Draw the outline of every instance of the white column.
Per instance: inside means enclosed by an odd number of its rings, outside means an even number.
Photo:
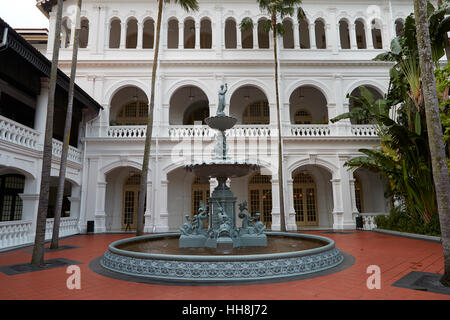
[[[138,31],[137,40],[137,49],[142,49],[143,45],[143,23],[139,22],[137,24]]]
[[[167,179],[167,175],[161,173],[164,177],[160,182],[160,186],[159,190],[157,197],[159,204],[159,212],[155,212],[155,216],[156,232],[166,232],[169,230],[168,221],[168,207],[167,209],[168,201],[168,185],[169,181]]]
[[[72,188],[71,195],[68,199],[70,202],[70,217],[73,218],[79,218],[80,216],[80,211],[81,191],[81,187],[79,186],[74,186],[73,184]]]
[[[293,185],[293,179],[288,179],[287,182],[287,188],[286,192],[287,198],[287,213],[288,217],[287,222],[287,230],[291,230],[293,231],[297,230],[297,227],[295,217],[296,214],[294,206]]]
[[[349,178],[350,192],[351,199],[352,205],[352,213],[353,217],[357,215],[359,212],[356,203],[355,185],[355,180],[356,179],[352,178],[350,180]]]
[[[279,194],[279,181],[277,177],[272,176],[272,213],[271,211],[272,217],[272,222],[271,227],[272,231],[279,231],[281,230],[280,219],[280,210],[279,203],[280,205]]]
[[[342,230],[343,228],[343,216],[342,199],[341,180],[333,177],[331,181],[332,185],[333,199],[333,212],[332,210],[333,218],[333,229],[338,230]]]
[[[367,22],[366,31],[366,40],[367,48],[370,49],[374,49],[373,43],[372,32],[371,25],[370,21]]]
[[[49,28],[50,32],[48,33],[47,50],[47,57],[51,57],[52,55],[54,43],[54,31],[56,28],[56,11],[53,11],[49,13]],[[56,5],[54,8],[56,9]]]
[[[69,48],[73,48],[74,42],[74,37],[76,26],[75,21],[73,21],[71,25],[71,30],[69,42]]]
[[[126,41],[127,27],[127,23],[125,22],[121,22],[121,27],[120,44],[120,49],[124,49],[126,46]]]
[[[201,23],[197,22],[195,24],[195,49],[200,49],[200,24]]]
[[[44,142],[45,134],[46,120],[46,116],[48,104],[48,78],[41,78],[41,89],[40,93],[37,97],[37,99],[34,120],[34,129],[40,133],[40,135],[38,139],[38,143],[43,146]]]
[[[146,206],[146,210],[144,215],[145,219],[144,228],[144,232],[148,233],[153,231],[153,219],[151,210],[152,208],[152,203],[157,199],[153,199],[152,195],[154,194],[152,187],[152,183],[151,181],[147,181],[147,187]],[[149,174],[148,177],[151,178],[151,174]]]
[[[109,48],[110,38],[111,34],[110,29],[111,28],[110,23],[106,22],[105,25],[105,29],[106,33],[104,38],[105,42],[104,43],[104,49],[108,49]]]
[[[347,169],[344,164],[348,159],[348,157],[338,155],[338,161],[339,167],[338,172],[333,174],[332,184],[333,188],[333,199],[334,203],[333,216],[334,218],[333,229],[355,229],[356,226],[353,214],[351,191],[349,179],[349,173]]]
[[[96,53],[103,53],[105,46],[106,48],[106,46],[102,44],[107,42],[108,38],[108,33],[109,28],[106,23],[105,7],[100,5],[93,7],[98,10],[97,21],[98,22],[94,25],[98,29],[96,30],[93,28],[94,24],[90,24],[90,28],[89,33],[94,36],[93,37],[95,45],[94,49]],[[105,25],[105,28],[102,28],[103,25]],[[87,45],[90,46],[90,44]]]
[[[315,32],[315,23],[311,23],[309,26],[310,45],[310,48],[313,49],[317,49],[316,45]]]
[[[178,49],[184,49],[184,23],[182,22],[179,23],[179,28],[178,45]]]
[[[356,34],[355,23],[351,23],[349,27],[350,39],[350,48],[354,50],[355,49],[357,49]]]
[[[259,49],[258,34],[258,22],[254,22],[253,29],[253,49]]]
[[[236,24],[236,36],[237,36],[236,38],[237,44],[236,48],[239,49],[243,48],[242,47],[242,33],[240,29],[239,30],[239,26],[240,25]]]
[[[293,23],[293,27],[294,43],[294,48],[296,49],[300,49],[300,36],[298,20]]]
[[[330,8],[329,11],[329,23],[325,23],[325,33],[327,48],[331,47],[333,54],[338,54],[338,50],[339,46],[338,44],[339,40],[339,25],[336,18],[336,8]]]
[[[105,213],[105,206],[106,186],[107,184],[105,180],[105,175],[100,173],[99,174],[99,175],[97,183],[96,206],[95,217],[95,228],[94,232],[97,233],[101,233],[106,231],[105,218],[106,214]]]

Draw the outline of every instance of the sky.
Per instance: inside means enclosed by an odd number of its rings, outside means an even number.
[[[0,17],[6,22],[13,28],[48,28],[48,20],[41,12],[36,6],[36,0],[0,0]]]

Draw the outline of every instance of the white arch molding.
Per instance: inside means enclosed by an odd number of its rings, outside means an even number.
[[[285,91],[285,96],[286,98],[287,96],[289,100],[295,90],[301,87],[308,86],[312,87],[318,90],[322,93],[326,100],[327,104],[334,103],[333,96],[329,90],[327,85],[323,82],[315,80],[307,79],[302,79],[304,80],[299,80],[294,82],[289,85]]]
[[[250,79],[243,79],[236,82],[232,84],[228,84],[228,90],[226,94],[226,106],[228,106],[228,111],[230,106],[231,98],[236,91],[245,86],[252,86],[262,91],[266,97],[268,101],[269,105],[275,103],[275,97],[271,94],[269,94],[270,90],[268,86],[263,82],[259,80],[248,78]]]
[[[118,160],[108,164],[104,166],[99,170],[100,174],[104,175],[105,176],[113,170],[117,168],[126,167],[131,167],[140,171],[142,170],[142,163],[134,160],[124,159],[122,160]],[[148,171],[148,175],[150,178],[152,170],[151,169],[149,165]]]
[[[288,177],[291,177],[293,172],[298,169],[304,166],[309,165],[316,166],[324,169],[332,175],[333,179],[337,179],[339,175],[339,168],[330,162],[319,157],[315,157],[313,160],[311,157],[307,158],[306,158],[298,160],[291,164],[287,169]]]
[[[214,104],[216,103],[216,99],[212,98],[214,97],[208,88],[208,84],[206,82],[196,79],[183,79],[173,83],[166,91],[165,97],[169,97],[168,101],[169,102],[164,104],[170,105],[170,101],[177,90],[183,88],[183,87],[192,86],[198,87],[207,97],[209,105]]]
[[[150,102],[150,99],[148,94],[146,93],[150,92],[150,87],[146,84],[150,82],[148,81],[139,80],[131,79],[125,79],[127,80],[122,80],[115,82],[111,85],[108,88],[103,96],[102,100],[104,101],[103,104],[110,106],[111,102],[114,97],[120,90],[125,88],[128,87],[136,87],[143,91],[143,92],[146,96],[148,101]]]
[[[383,83],[369,79],[365,79],[361,80],[357,80],[353,82],[344,90],[345,93],[344,97],[348,96],[347,95],[347,94],[351,94],[355,89],[361,86],[370,86],[383,96],[387,93],[388,89]]]

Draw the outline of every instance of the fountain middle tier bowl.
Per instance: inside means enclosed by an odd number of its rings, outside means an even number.
[[[225,115],[221,115],[223,116],[217,116],[209,117],[205,119],[206,124],[211,128],[223,131],[227,130],[231,128],[236,124],[237,120],[236,118],[227,116]]]
[[[206,161],[194,163],[184,166],[188,171],[192,171],[196,176],[212,177],[216,178],[217,177],[240,177],[248,175],[251,172],[259,169],[261,167],[258,163],[242,161],[228,160],[209,160],[211,161]]]
[[[101,260],[101,266],[113,272],[155,280],[185,283],[190,284],[194,282],[205,283],[215,283],[264,280],[290,278],[306,274],[314,273],[333,268],[341,264],[344,259],[342,252],[336,247],[334,241],[325,237],[309,234],[274,232],[267,232],[268,242],[268,247],[252,247],[234,248],[230,254],[219,254],[212,249],[206,248],[178,248],[178,241],[179,233],[171,233],[142,236],[119,240],[111,243]]]

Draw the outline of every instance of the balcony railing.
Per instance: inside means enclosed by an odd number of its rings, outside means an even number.
[[[0,140],[8,141],[14,144],[29,148],[36,150],[42,150],[41,146],[38,144],[38,140],[40,133],[33,129],[7,118],[0,115]]]
[[[344,130],[337,131],[333,131],[333,125],[327,124],[301,124],[299,125],[293,124],[286,127],[284,134],[285,137],[297,137],[301,138],[314,137],[377,137],[377,131],[376,126],[372,125],[353,125],[345,127]],[[179,139],[190,138],[212,138],[216,136],[217,131],[205,125],[200,126],[188,125],[170,125],[166,134],[162,133],[162,137],[166,137]],[[271,125],[245,125],[239,124],[234,127],[226,131],[226,136],[231,138],[272,137],[277,136],[277,128]],[[104,132],[103,137],[123,139],[136,138],[145,138],[146,134],[146,126],[108,126]]]
[[[73,161],[71,162],[81,163],[82,159],[82,155],[81,150],[78,149],[71,146],[69,146],[68,157],[67,155],[68,160]],[[52,146],[52,154],[57,157],[61,157],[63,144],[59,141],[55,139],[53,139]]]
[[[78,229],[77,222],[78,224],[78,218],[66,217],[62,217],[60,221],[60,227],[59,236],[62,237],[76,234],[79,232]],[[45,239],[47,240],[52,238],[52,234],[53,230],[54,220],[53,218],[50,218],[46,220],[46,224]]]
[[[31,242],[31,236],[32,220],[20,220],[18,221],[12,221],[0,222],[0,249],[3,248],[21,245]]]

